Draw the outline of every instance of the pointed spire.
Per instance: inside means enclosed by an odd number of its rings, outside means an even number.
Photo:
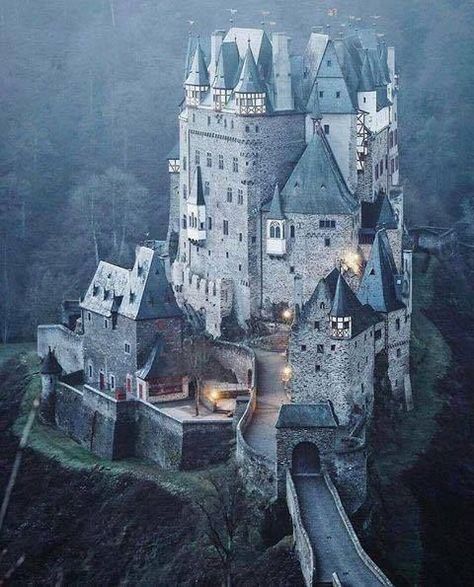
[[[204,54],[201,47],[199,37],[198,37],[195,51],[192,63],[189,74],[185,82],[185,85],[200,86],[209,86],[209,79],[208,72],[205,60]]]
[[[338,279],[335,293],[330,315],[334,317],[347,317],[351,316],[351,306],[353,306],[353,299],[354,295],[352,291],[343,276],[341,271],[339,271]]]
[[[403,303],[398,298],[396,283],[397,275],[397,270],[388,238],[385,229],[381,229],[376,233],[368,262],[365,268],[360,287],[358,293],[358,297],[362,304],[368,304],[376,311],[387,313],[404,307]]]
[[[275,186],[274,194],[272,199],[271,206],[269,212],[269,219],[274,220],[281,220],[285,219],[282,209],[280,192],[278,182]]]
[[[366,48],[362,65],[360,81],[359,86],[359,91],[364,92],[369,92],[375,90],[375,82],[371,64],[370,61],[368,48],[367,50]]]
[[[381,228],[395,229],[398,225],[392,206],[388,198],[387,194],[383,194],[379,197],[381,198],[380,209],[376,225],[376,228],[380,229]]]
[[[235,88],[235,92],[242,93],[265,93],[265,86],[259,74],[258,70],[250,44],[250,40],[249,40],[247,49],[242,68],[237,86]]]
[[[204,193],[203,190],[201,169],[199,165],[195,169],[194,174],[191,192],[189,198],[189,203],[196,204],[199,206],[205,205]]]

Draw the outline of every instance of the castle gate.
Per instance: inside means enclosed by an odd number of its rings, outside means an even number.
[[[319,450],[317,446],[310,442],[301,442],[295,446],[292,455],[292,464],[291,469],[293,475],[300,475],[321,474],[321,466]]]

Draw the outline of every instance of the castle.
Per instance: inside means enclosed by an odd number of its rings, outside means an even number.
[[[233,28],[213,33],[209,44],[190,36],[184,76],[184,96],[179,115],[179,144],[169,156],[170,192],[169,227],[166,242],[150,242],[138,247],[134,266],[129,269],[101,262],[82,301],[68,305],[62,325],[39,327],[38,348],[43,361],[42,415],[93,451],[110,458],[134,455],[153,459],[165,467],[192,468],[228,459],[230,439],[237,438],[237,459],[249,484],[268,497],[287,497],[308,585],[316,565],[301,540],[302,475],[325,472],[326,486],[350,515],[359,510],[367,499],[366,434],[372,423],[376,398],[375,372],[382,364],[394,401],[410,409],[412,405],[409,363],[412,299],[412,254],[404,238],[404,195],[399,173],[398,84],[394,51],[372,31],[353,31],[338,40],[313,31],[302,55],[292,55],[288,35],[255,29]],[[285,341],[277,356],[282,378],[267,389],[257,375],[265,368],[265,356],[252,348],[253,332],[262,325]],[[205,371],[211,374],[201,396],[195,394],[196,351],[185,342],[197,332],[204,332]],[[280,397],[273,413],[259,429],[259,397],[264,392]],[[190,401],[202,402],[206,412],[193,419]],[[223,340],[229,331],[241,333],[239,343]],[[232,401],[225,415],[219,401]]]

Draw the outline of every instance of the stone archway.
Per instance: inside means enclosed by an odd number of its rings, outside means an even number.
[[[321,474],[321,466],[319,450],[315,444],[308,442],[301,442],[294,447],[292,454],[292,475],[298,475]]]

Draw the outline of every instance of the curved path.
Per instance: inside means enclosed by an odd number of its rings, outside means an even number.
[[[257,405],[250,424],[245,433],[245,438],[251,447],[261,454],[276,462],[276,425],[281,405],[289,402],[281,379],[283,370],[287,363],[285,353],[255,349],[257,364]]]
[[[337,573],[339,579],[344,587],[372,587],[384,585],[390,585],[390,582],[379,579],[360,557],[341,516],[334,499],[322,475],[294,475],[293,479],[298,499],[303,524],[310,540],[315,558],[315,564],[318,581],[331,583],[333,573]]]

